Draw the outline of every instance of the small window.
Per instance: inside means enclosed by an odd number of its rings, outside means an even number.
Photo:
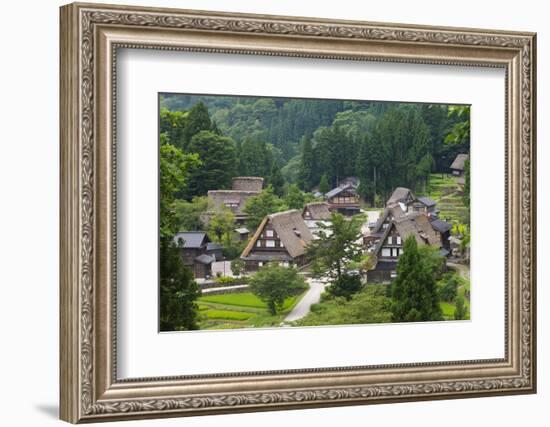
[[[261,261],[258,262],[258,267],[262,267],[263,266],[263,262]]]
[[[266,230],[266,236],[269,237],[273,237],[274,235],[274,234],[273,230]]]
[[[396,242],[397,244],[401,244],[402,242],[401,243],[401,238],[400,236],[396,236]]]
[[[282,264],[283,267],[289,267],[289,263],[288,261],[284,261]]]
[[[390,234],[390,236],[388,236],[388,244],[390,244],[391,246],[393,239],[393,238]]]
[[[283,241],[281,241],[283,240],[279,241],[280,247],[284,247]]]
[[[261,241],[259,240],[257,240],[256,246],[259,247],[261,247]]]
[[[266,247],[271,248],[275,247],[275,241],[273,240],[267,240],[266,243]]]
[[[390,275],[391,278],[393,279],[397,277],[397,275],[396,271],[392,271]]]
[[[391,253],[390,248],[382,248],[382,256],[385,257],[390,257],[391,255]]]

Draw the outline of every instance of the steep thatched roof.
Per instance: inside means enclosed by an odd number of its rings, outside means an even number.
[[[391,221],[395,218],[401,217],[405,215],[411,215],[414,213],[408,213],[403,211],[399,205],[393,205],[395,206],[385,208],[383,212],[379,217],[373,229],[371,234],[374,233],[380,232],[384,223],[389,216]]]
[[[264,179],[261,177],[234,177],[232,180],[232,189],[242,191],[254,191],[261,192],[262,190]]]
[[[413,234],[414,237],[419,245],[430,245],[438,247],[441,247],[441,241],[431,225],[428,217],[423,214],[415,212],[416,213],[410,213],[394,219],[389,227],[387,227],[383,235],[377,243],[375,247],[374,254],[378,256],[385,241],[391,230],[395,227],[397,232],[401,237],[403,241]]]
[[[304,216],[306,212],[309,212],[310,216],[311,217],[307,219],[320,220],[328,220],[331,218],[331,214],[329,210],[329,205],[325,202],[313,202],[308,204],[303,208],[302,216]]]
[[[237,207],[232,209],[235,214],[244,214],[243,209],[244,209],[246,200],[251,197],[258,195],[260,193],[256,191],[223,190],[210,190],[208,193],[208,211],[211,212],[219,210],[228,204],[237,205]]]
[[[404,240],[411,235],[414,235],[419,245],[426,244],[440,246],[441,241],[431,225],[429,219],[426,215],[420,214],[414,218],[410,218],[407,216],[400,218],[394,220],[396,228],[402,239]]]
[[[389,199],[387,201],[386,206],[394,205],[398,203],[406,201],[409,197],[414,199],[414,197],[411,190],[407,188],[403,187],[396,187]]]
[[[465,162],[469,157],[469,155],[467,154],[458,154],[451,165],[450,168],[456,170],[463,171]]]
[[[306,245],[310,243],[313,239],[311,232],[307,226],[298,210],[290,210],[268,215],[263,219],[260,225],[244,250],[241,257],[248,257],[255,246],[256,242],[260,236],[268,222],[269,222],[283,243],[285,248],[290,255],[295,258],[304,254]]]

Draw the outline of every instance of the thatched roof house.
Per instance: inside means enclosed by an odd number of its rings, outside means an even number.
[[[451,165],[450,168],[453,175],[459,176],[463,175],[465,167],[465,162],[468,160],[469,156],[468,154],[458,154]]]
[[[260,177],[234,177],[231,190],[212,190],[208,191],[208,208],[204,220],[207,223],[212,214],[224,208],[230,209],[233,213],[237,222],[240,223],[244,222],[249,216],[243,210],[248,199],[261,193],[264,179]]]
[[[311,232],[314,238],[317,238],[322,224],[327,225],[331,223],[331,214],[328,203],[324,202],[312,202],[303,207],[302,216],[307,226]]]
[[[261,192],[263,187],[264,179],[261,177],[234,177],[232,180],[232,189],[240,191],[252,191]]]
[[[302,213],[302,217],[306,220],[330,220],[331,216],[328,203],[324,202],[312,202],[307,204],[303,209]]]
[[[413,201],[415,197],[410,189],[403,187],[396,187],[389,199],[387,200],[386,205],[387,207],[391,207],[396,205],[400,203],[407,205]]]
[[[246,216],[244,210],[246,200],[261,193],[254,191],[220,190],[212,190],[208,192],[208,212],[214,212],[225,208],[229,208],[234,213],[237,218],[240,216]]]
[[[441,235],[431,224],[428,216],[419,212],[409,212],[399,216],[394,216],[388,226],[384,228],[382,234],[377,241],[372,251],[377,260],[377,264],[375,268],[367,273],[368,282],[387,282],[396,277],[396,271],[398,258],[403,252],[404,242],[408,237],[413,236],[418,245],[429,245],[441,250],[442,248],[442,240]]]
[[[313,236],[303,219],[299,210],[289,210],[287,211],[267,215],[263,220],[241,255],[241,259],[245,260],[247,270],[252,271],[256,270],[269,262],[278,262],[286,266],[295,264],[300,266],[304,261],[305,247],[313,240]]]

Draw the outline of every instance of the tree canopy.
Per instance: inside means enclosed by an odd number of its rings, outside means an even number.
[[[345,219],[343,215],[333,212],[329,223],[319,222],[318,238],[311,241],[306,248],[306,256],[311,262],[311,268],[312,272],[315,277],[327,277],[331,279],[333,283],[341,282],[343,276],[349,273],[351,263],[361,261],[363,250],[361,242],[361,226],[364,222],[364,217],[360,215],[355,216],[350,219]]]
[[[297,295],[307,289],[304,278],[299,275],[296,268],[279,266],[275,262],[261,268],[250,280],[250,290],[266,303],[272,315],[275,315],[283,306],[286,299],[291,296]]]
[[[256,229],[266,215],[286,210],[287,208],[286,204],[275,194],[271,185],[268,185],[259,195],[251,197],[246,201],[244,210],[249,216],[247,224],[250,229]]]
[[[411,235],[405,241],[403,254],[399,257],[397,267],[397,276],[392,285],[392,321],[397,322],[410,322],[443,320],[440,306],[433,261],[427,253],[422,253],[419,249],[415,237]]]

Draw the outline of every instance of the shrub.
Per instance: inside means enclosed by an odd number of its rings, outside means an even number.
[[[362,286],[361,280],[359,275],[354,275],[344,274],[327,288],[329,294],[336,297],[343,297],[350,301],[352,295],[359,291]]]
[[[439,292],[441,300],[445,301],[450,302],[454,301],[457,295],[457,291],[459,283],[457,276],[453,274],[447,277],[440,289]]]

